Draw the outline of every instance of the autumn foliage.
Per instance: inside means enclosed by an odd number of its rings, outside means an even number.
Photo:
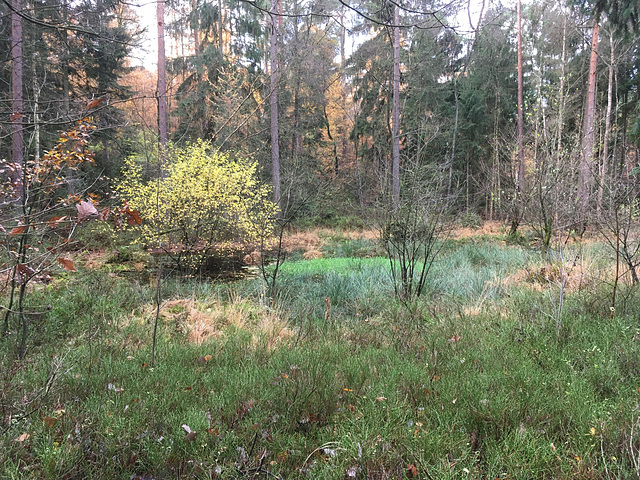
[[[132,209],[140,212],[142,223],[139,227],[142,242],[151,247],[160,248],[183,266],[190,268],[200,268],[207,259],[228,251],[233,245],[256,241],[272,232],[272,220],[276,213],[276,207],[270,200],[270,187],[260,182],[257,177],[257,163],[246,159],[235,158],[228,154],[215,151],[210,143],[201,140],[184,148],[170,147],[167,156],[169,162],[164,175],[155,179],[145,179],[142,166],[133,157],[127,161],[122,179],[116,188]]]

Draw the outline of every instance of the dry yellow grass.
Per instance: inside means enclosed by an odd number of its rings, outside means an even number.
[[[379,232],[375,230],[368,230],[340,231],[327,228],[317,228],[315,229],[295,232],[287,234],[283,240],[283,248],[289,253],[296,251],[302,251],[304,256],[306,252],[308,255],[303,258],[318,258],[321,248],[328,243],[327,239],[340,237],[351,240],[358,240],[362,239],[369,240],[375,240],[379,238]]]
[[[491,236],[491,235],[495,236],[504,234],[504,223],[496,221],[485,221],[480,228],[460,227],[454,228],[451,232],[451,236],[454,238],[470,238],[484,235]]]
[[[192,299],[174,299],[163,303],[160,310],[161,317],[168,323],[181,324],[189,342],[199,345],[210,339],[223,337],[230,330],[245,330],[251,333],[253,346],[262,345],[270,350],[286,342],[294,333],[289,327],[286,320],[276,311],[260,308],[242,301],[237,301],[226,304],[216,302],[206,305],[201,305]]]

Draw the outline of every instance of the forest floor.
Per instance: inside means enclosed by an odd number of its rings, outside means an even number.
[[[75,273],[63,273],[33,288],[27,297],[30,327],[26,359],[16,360],[17,324],[0,344],[1,478],[102,479],[236,478],[389,479],[412,478],[441,479],[630,478],[640,474],[639,404],[640,400],[640,292],[622,278],[612,311],[613,251],[601,241],[566,242],[542,252],[531,234],[515,244],[507,240],[502,225],[486,224],[480,228],[456,229],[449,235],[427,281],[426,292],[418,301],[404,302],[396,299],[387,261],[382,255],[376,232],[321,229],[293,233],[285,241],[288,257],[279,274],[277,295],[270,303],[259,275],[227,282],[169,276],[161,283],[161,304],[156,304],[157,285],[144,251],[126,246],[100,252],[77,252]],[[155,359],[152,355],[155,312],[159,312]]]

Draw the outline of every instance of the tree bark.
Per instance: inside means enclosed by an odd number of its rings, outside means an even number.
[[[194,46],[194,55],[197,56],[200,50],[199,41],[199,19],[198,4],[197,0],[192,0],[192,27]]]
[[[399,107],[400,61],[400,39],[399,16],[399,8],[395,5],[394,14],[394,26],[393,31],[394,35],[393,54],[393,101],[392,124],[392,200],[394,209],[399,206],[400,180],[400,175],[399,166],[400,162],[399,143]]]
[[[164,0],[157,1],[157,29],[158,51],[157,86],[158,116],[158,126],[159,144],[161,152],[162,163],[164,163],[164,152],[166,148],[168,139],[167,116],[167,97],[166,74],[166,65],[164,31]]]
[[[515,184],[514,201],[510,233],[514,235],[518,229],[524,210],[524,194],[526,186],[525,179],[524,137],[523,89],[523,71],[522,48],[522,27],[521,0],[518,0],[517,5],[517,76],[518,80],[517,95],[517,143],[518,169]]]
[[[218,29],[219,51],[221,59],[224,58],[224,41],[223,16],[222,1],[218,0]]]
[[[279,135],[278,112],[278,78],[279,76],[277,55],[278,51],[278,25],[279,9],[278,0],[272,0],[271,5],[271,23],[270,46],[270,63],[271,67],[270,88],[270,107],[271,117],[270,121],[271,133],[272,180],[274,189],[274,202],[281,209],[281,201],[280,157],[279,152]]]
[[[582,144],[582,154],[579,161],[578,178],[577,203],[577,227],[584,230],[586,226],[592,186],[592,170],[594,157],[595,143],[595,102],[599,27],[597,20],[595,20],[593,30],[589,75],[588,91],[584,116]]]
[[[17,12],[23,11],[20,0],[12,0],[12,8],[11,19],[12,31],[11,38],[12,82],[12,104],[11,127],[12,149],[12,161],[14,165],[13,181],[16,188],[16,193],[18,198],[22,199],[24,194],[23,173],[24,175],[24,151],[23,128],[23,87],[22,28],[21,19]]]
[[[605,120],[605,129],[603,141],[603,148],[598,191],[597,208],[598,213],[601,211],[604,191],[604,186],[608,169],[609,158],[609,145],[611,133],[611,119],[613,99],[613,88],[615,57],[615,48],[613,36],[611,32],[609,36],[610,44],[610,59],[608,75],[607,106]]]

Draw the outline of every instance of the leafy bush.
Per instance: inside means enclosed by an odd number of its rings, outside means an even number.
[[[167,153],[168,164],[164,175],[156,179],[145,180],[142,168],[133,157],[126,162],[123,178],[116,188],[129,203],[130,207],[140,212],[143,221],[140,227],[142,240],[146,245],[159,247],[181,265],[190,268],[201,268],[209,258],[230,250],[236,243],[253,242],[270,234],[277,207],[269,200],[270,188],[257,180],[257,163],[243,159],[236,159],[225,153],[216,152],[208,142],[202,140],[183,148],[171,147]]]

